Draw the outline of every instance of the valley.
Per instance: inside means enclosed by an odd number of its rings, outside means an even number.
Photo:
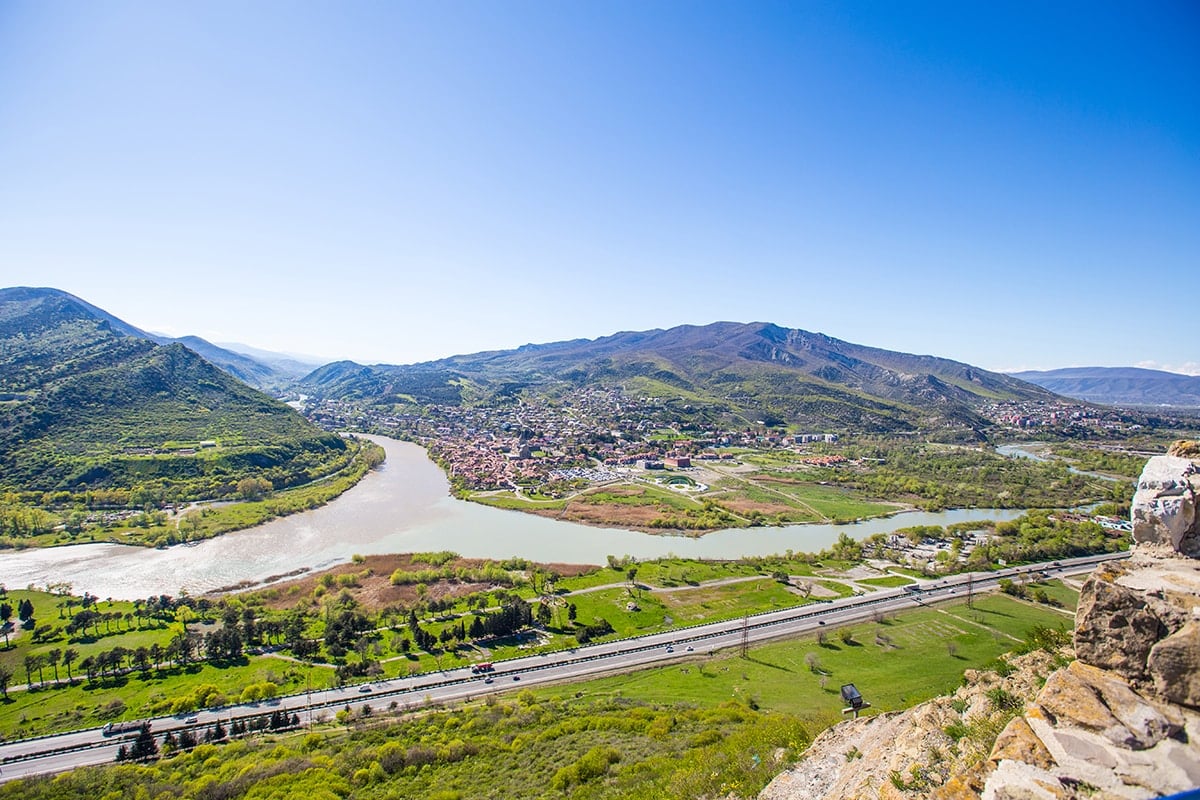
[[[1027,638],[1045,643],[1076,602],[1076,583],[1058,579],[1127,550],[1130,479],[1143,452],[1189,431],[1190,420],[1088,405],[955,362],[883,351],[771,325],[725,323],[538,346],[402,367],[333,364],[296,379],[253,368],[247,375],[280,393],[274,400],[239,383],[248,364],[192,342],[223,365],[220,370],[178,341],[163,344],[68,295],[41,290],[17,295],[0,317],[11,322],[4,366],[9,469],[0,519],[4,648],[0,650],[0,740],[14,740],[7,777],[155,754],[164,770],[203,753],[210,764],[233,763],[257,740],[302,743],[305,754],[344,753],[372,731],[538,707],[551,727],[569,709],[600,721],[618,706],[662,726],[664,709],[694,708],[697,731],[688,745],[668,751],[627,740],[611,751],[563,752],[546,785],[587,793],[592,769],[628,789],[622,769],[592,763],[639,748],[630,777],[669,757],[655,779],[670,783],[697,778],[676,760],[720,758],[711,713],[737,716],[725,730],[740,749],[753,726],[775,743],[829,726],[831,676],[852,672],[880,710],[901,708],[949,688],[964,668],[984,666]],[[432,789],[460,763],[481,763],[482,739],[431,760],[425,783],[406,768],[356,767],[327,780]],[[789,700],[761,659],[788,673],[803,663],[815,684]],[[88,745],[88,730],[107,723],[131,729],[152,718],[155,732]],[[27,759],[22,749],[78,740],[84,749]],[[741,785],[760,788],[778,768],[760,760]],[[495,695],[516,690],[517,705],[503,707]],[[1036,453],[996,443],[1030,441]]]

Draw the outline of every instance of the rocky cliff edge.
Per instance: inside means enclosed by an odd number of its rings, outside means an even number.
[[[904,711],[841,723],[820,734],[797,767],[778,776],[760,795],[760,800],[806,800],[820,798],[955,798],[993,800],[1139,800],[1160,797],[1200,787],[1200,513],[1200,443],[1178,442],[1163,456],[1151,458],[1142,473],[1131,509],[1134,544],[1130,560],[1098,568],[1084,583],[1076,615],[1073,651],[1037,652],[1010,660],[1003,676],[993,672],[967,672],[965,684],[955,693]]]

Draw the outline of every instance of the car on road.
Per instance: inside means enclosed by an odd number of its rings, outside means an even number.
[[[361,685],[358,690],[361,693],[367,693],[372,692],[372,687],[369,685]]]
[[[485,678],[484,681],[485,683],[489,684],[493,683],[493,678],[489,676],[489,677]]]
[[[686,647],[686,651],[689,652],[693,652],[694,650],[693,646],[690,646],[690,645]]]
[[[187,717],[184,722],[189,725],[196,724],[198,721],[198,717],[194,715]]]
[[[518,681],[520,680],[520,676],[518,675],[513,675],[512,678],[513,681]]]
[[[668,653],[673,653],[675,649],[671,646],[667,646],[665,650]]]

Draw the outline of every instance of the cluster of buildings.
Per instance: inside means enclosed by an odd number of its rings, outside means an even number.
[[[554,495],[557,483],[604,483],[622,477],[613,470],[620,467],[686,469],[698,461],[732,460],[728,448],[793,447],[802,443],[837,442],[837,435],[819,433],[796,435],[758,430],[679,429],[679,413],[660,398],[630,397],[617,388],[579,388],[559,398],[515,398],[506,403],[483,406],[427,406],[422,414],[396,414],[339,401],[311,402],[305,410],[310,419],[330,429],[349,426],[401,436],[424,444],[458,486],[471,490],[515,489],[539,487]],[[845,460],[838,456],[815,457],[814,463],[834,463]]]
[[[1084,429],[1109,433],[1134,431],[1142,427],[1117,409],[1105,409],[1083,404],[1040,401],[1012,401],[987,404],[982,411],[984,417],[995,423],[1021,429],[1047,428],[1066,433],[1073,429]]]

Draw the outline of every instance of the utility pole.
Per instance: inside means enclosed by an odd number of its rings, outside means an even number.
[[[967,606],[969,609],[973,609],[973,573],[967,572]]]
[[[748,615],[743,617],[743,624],[741,633],[740,650],[740,656],[745,659],[748,655]]]

